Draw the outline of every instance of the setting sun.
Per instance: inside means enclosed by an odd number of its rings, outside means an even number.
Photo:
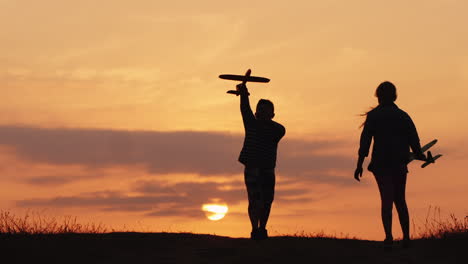
[[[202,207],[202,209],[205,213],[208,219],[214,221],[216,221],[222,219],[228,211],[228,209],[227,205],[211,204],[204,204]]]

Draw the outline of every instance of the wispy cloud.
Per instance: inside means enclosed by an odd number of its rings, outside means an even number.
[[[243,135],[212,132],[178,131],[174,132],[101,130],[85,129],[67,129],[63,128],[49,129],[34,127],[0,126],[0,144],[13,149],[19,158],[32,162],[62,165],[79,165],[91,168],[102,168],[116,166],[142,166],[147,172],[155,174],[190,173],[206,177],[225,175],[237,175],[242,171],[237,159],[243,140]],[[280,143],[278,163],[279,170],[284,177],[297,177],[314,179],[315,175],[323,175],[326,170],[343,170],[352,167],[352,158],[337,152],[330,154],[330,149],[338,148],[345,142],[337,141],[310,141],[298,139],[286,139]],[[328,181],[324,176],[316,176],[323,181]],[[337,182],[331,176],[330,183]]]
[[[84,193],[72,196],[64,196],[42,199],[33,198],[16,201],[16,205],[22,207],[56,207],[60,208],[81,207],[92,208],[104,211],[136,212],[151,216],[190,216],[197,217],[202,215],[200,208],[202,204],[212,201],[224,202],[230,205],[235,205],[247,199],[243,182],[231,182],[227,184],[231,187],[226,189],[226,183],[208,182],[201,183],[195,182],[187,182],[172,184],[168,184],[158,181],[139,181],[132,187],[131,194],[119,191],[106,191],[90,193]],[[292,203],[303,202],[305,198],[303,196],[309,192],[304,188],[297,189],[280,190],[276,193],[281,197],[281,202],[286,203]]]
[[[43,186],[47,186],[60,185],[77,181],[86,178],[85,176],[79,175],[65,175],[61,174],[63,175],[46,175],[30,177],[23,180],[25,182],[32,185]]]
[[[121,131],[115,130],[48,128],[9,126],[0,126],[0,145],[12,151],[17,158],[26,162],[56,166],[77,166],[94,175],[90,178],[81,172],[75,175],[54,173],[49,175],[29,176],[21,180],[25,183],[46,188],[63,184],[72,184],[102,177],[114,177],[102,172],[115,167],[140,170],[146,175],[145,179],[137,178],[124,189],[41,198],[32,198],[16,200],[16,205],[22,207],[92,208],[103,211],[134,212],[150,216],[185,216],[196,217],[201,216],[200,206],[210,201],[219,201],[234,205],[246,200],[245,186],[239,175],[242,174],[242,166],[236,161],[243,142],[243,135],[212,132],[178,131],[174,132],[142,131]],[[317,199],[310,195],[309,184],[321,183],[344,186],[353,183],[350,177],[344,177],[338,172],[346,170],[352,166],[352,159],[332,150],[341,148],[345,142],[337,141],[310,141],[298,139],[285,139],[279,146],[278,171],[282,184],[277,189],[275,197],[276,201],[289,204],[309,202]],[[158,177],[163,174],[195,174],[197,178],[193,180],[183,180],[168,182]],[[215,178],[220,176],[226,179],[222,182]]]

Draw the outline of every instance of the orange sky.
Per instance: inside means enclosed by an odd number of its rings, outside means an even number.
[[[411,165],[407,188],[408,203],[415,223],[423,222],[429,206],[440,206],[445,214],[454,213],[460,217],[467,215],[466,177],[468,118],[465,104],[468,99],[468,34],[466,14],[468,3],[456,0],[396,1],[267,1],[116,1],[0,0],[0,112],[0,205],[2,209],[20,213],[28,209],[59,215],[75,215],[84,220],[101,221],[116,228],[129,227],[146,231],[185,231],[247,237],[249,230],[241,165],[236,162],[242,143],[243,130],[237,98],[224,93],[236,84],[218,79],[220,73],[243,73],[250,67],[253,74],[271,78],[270,84],[250,84],[252,105],[260,98],[272,99],[276,108],[276,120],[286,127],[287,133],[279,148],[277,193],[268,230],[274,234],[321,231],[348,234],[370,239],[381,239],[384,234],[380,224],[378,192],[372,174],[366,171],[361,185],[352,179],[363,112],[375,105],[374,90],[381,81],[390,80],[397,85],[399,96],[397,104],[411,115],[418,129],[422,143],[438,138],[434,151],[446,155],[436,164],[421,170],[416,162]],[[214,223],[204,217],[200,206],[214,198],[228,203],[231,212],[222,220]]]

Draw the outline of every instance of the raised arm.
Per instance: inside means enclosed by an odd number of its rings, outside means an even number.
[[[255,121],[255,117],[252,111],[250,104],[249,97],[249,93],[247,88],[245,84],[240,84],[236,86],[236,88],[240,95],[240,108],[243,120],[244,125],[245,127],[249,124]]]

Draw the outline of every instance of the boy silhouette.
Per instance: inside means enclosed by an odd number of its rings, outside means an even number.
[[[236,86],[240,99],[240,108],[243,120],[245,131],[245,137],[242,149],[238,161],[245,165],[244,178],[249,201],[248,210],[249,217],[252,226],[251,239],[258,240],[269,238],[266,227],[270,213],[272,203],[274,198],[275,180],[275,171],[278,143],[285,134],[285,128],[280,124],[272,120],[274,116],[274,106],[272,102],[268,100],[262,99],[258,102],[255,115],[253,113],[250,106],[248,89],[245,84],[240,84]]]

